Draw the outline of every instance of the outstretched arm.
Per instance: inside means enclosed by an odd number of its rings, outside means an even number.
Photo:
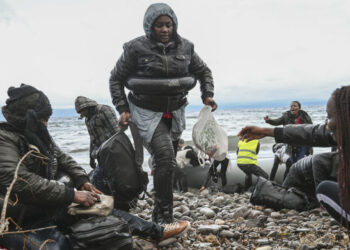
[[[241,140],[247,139],[247,141],[264,138],[264,137],[269,136],[274,137],[274,129],[272,128],[263,128],[255,126],[246,126],[238,133],[238,137],[239,136]]]

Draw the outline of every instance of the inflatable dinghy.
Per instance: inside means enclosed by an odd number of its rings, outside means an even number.
[[[200,188],[204,183],[208,173],[210,166],[206,164],[204,167],[198,166],[195,167],[191,166],[187,166],[183,168],[183,169],[187,175],[188,187],[196,188]],[[239,169],[236,163],[236,159],[230,160],[226,173],[227,181],[227,185],[231,185],[239,183],[244,185],[245,177],[245,173]],[[258,164],[264,171],[270,175],[274,160],[274,158],[262,158],[258,160]],[[280,164],[275,177],[275,181],[278,183],[282,183],[285,170],[285,164]],[[253,174],[253,185],[256,181],[256,178]],[[220,170],[220,164],[217,169]]]

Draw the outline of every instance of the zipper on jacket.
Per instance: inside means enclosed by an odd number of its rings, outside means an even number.
[[[165,65],[166,75],[168,78],[168,61],[166,53],[166,47],[163,47],[163,53],[165,57]]]
[[[168,95],[167,100],[168,98],[167,103],[167,112],[169,112],[170,108],[170,98]]]
[[[166,53],[166,47],[163,47],[163,52],[165,59],[165,67],[166,75],[168,78],[168,61]],[[168,101],[167,99],[167,112],[169,112],[170,106],[170,97],[167,97]]]

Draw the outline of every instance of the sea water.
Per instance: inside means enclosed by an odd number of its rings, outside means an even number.
[[[83,119],[78,119],[78,115],[72,111],[64,111],[55,110],[54,115],[49,122],[49,130],[57,144],[64,152],[68,153],[85,169],[89,172],[91,170],[89,166],[89,150],[90,140],[88,132]],[[268,127],[274,127],[264,122],[264,116],[268,115],[272,118],[279,118],[284,111],[288,110],[288,107],[276,107],[272,108],[252,108],[224,110],[218,110],[213,113],[217,121],[226,131],[230,139],[238,133],[243,126],[252,125]],[[186,129],[183,133],[182,138],[187,142],[192,141],[192,129],[197,120],[198,116],[200,110],[186,112]],[[325,106],[306,106],[302,109],[307,111],[312,119],[314,124],[324,123],[326,118]],[[270,139],[261,141],[261,150],[257,159],[269,157],[273,158],[272,147],[274,140]],[[145,149],[144,169],[149,172],[148,163],[149,155]],[[314,152],[321,152],[329,150],[329,148],[324,149],[320,148],[314,148]],[[229,159],[235,159],[235,152],[229,152]],[[126,133],[130,136],[129,129]]]

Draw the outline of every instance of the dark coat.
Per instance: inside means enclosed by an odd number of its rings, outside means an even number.
[[[334,180],[336,181],[339,162],[339,157],[337,152],[329,152],[306,157],[293,164],[287,177],[283,184],[285,186],[291,186],[296,187],[308,193],[314,194],[315,187],[323,180]],[[335,147],[337,144],[330,131],[328,130],[326,125],[288,125],[283,128],[274,128],[274,134],[276,142],[281,142],[296,145],[304,145],[320,147]]]
[[[287,111],[282,114],[282,116],[276,119],[270,119],[265,122],[275,126],[279,125],[296,124],[296,118],[299,116],[293,116],[291,113],[291,111]],[[312,121],[308,113],[303,110],[299,110],[299,115],[301,119],[301,124],[312,124]]]
[[[203,100],[207,97],[213,97],[214,85],[211,71],[194,50],[194,45],[189,41],[177,35],[177,19],[175,14],[169,6],[165,4],[154,4],[147,10],[144,20],[144,29],[147,36],[142,36],[124,44],[124,52],[118,61],[111,73],[110,82],[110,89],[113,103],[119,112],[129,111],[128,103],[126,97],[124,89],[126,80],[131,77],[160,78],[171,78],[182,77],[192,75],[200,81],[201,96]],[[172,18],[174,25],[174,39],[166,46],[163,44],[155,41],[152,37],[152,26],[155,20],[162,15],[166,15]],[[140,103],[145,102],[160,102],[159,105],[167,105],[166,101],[168,97],[174,99],[169,93],[164,93],[164,98],[157,98],[137,95],[131,91],[129,95]],[[183,103],[188,92],[184,92],[174,100]]]
[[[303,145],[319,147],[329,147],[336,146],[336,142],[333,137],[331,132],[327,128],[326,124],[320,125],[322,124],[314,125],[305,124],[303,125],[288,125],[283,128],[275,128],[274,133],[275,139],[277,143],[287,143],[293,145]]]
[[[28,205],[33,210],[43,208],[52,208],[69,205],[74,199],[74,189],[66,186],[62,183],[57,181],[60,172],[66,172],[73,180],[77,189],[86,182],[88,182],[88,178],[85,171],[68,155],[64,153],[56,146],[54,150],[54,159],[48,170],[53,178],[49,180],[45,174],[48,167],[45,161],[30,155],[19,168],[18,175],[18,179],[13,187],[10,198],[15,201],[17,196],[19,200],[18,206]],[[25,153],[29,152],[29,146],[22,134],[18,132],[6,123],[0,123],[0,195],[4,196],[13,178],[18,163]],[[8,211],[11,215],[11,211],[12,206],[8,206]],[[24,214],[30,216],[30,211],[26,211]]]

